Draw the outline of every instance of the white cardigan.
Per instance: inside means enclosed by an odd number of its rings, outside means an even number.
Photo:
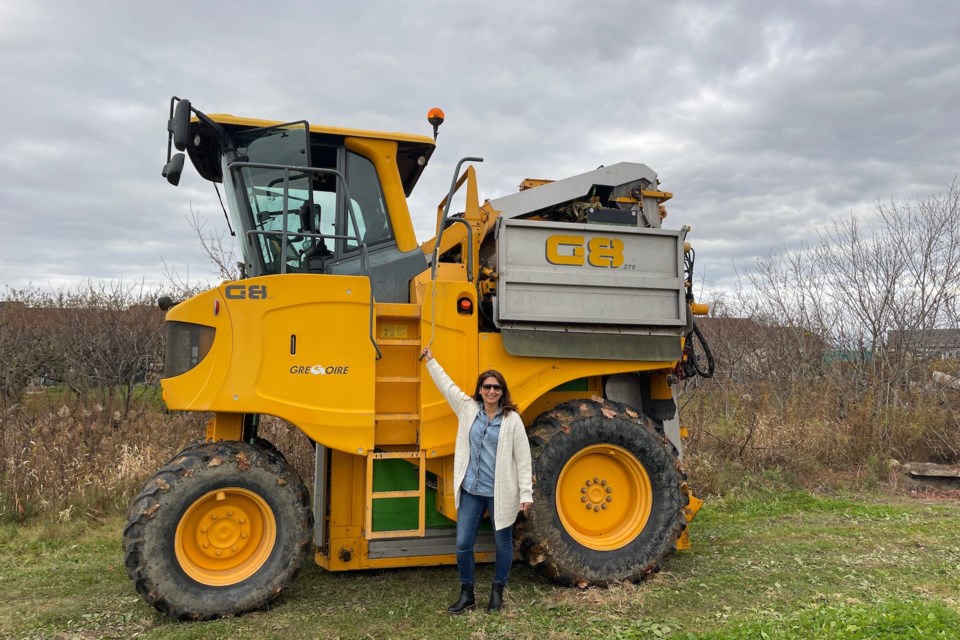
[[[497,531],[515,523],[522,502],[532,502],[532,476],[530,448],[525,428],[519,415],[513,410],[503,416],[501,424],[494,470],[494,505],[493,524]],[[427,363],[427,368],[434,382],[457,416],[458,424],[454,455],[454,481],[455,503],[459,509],[460,489],[466,473],[470,455],[469,431],[482,405],[461,390],[445,372],[434,358]]]

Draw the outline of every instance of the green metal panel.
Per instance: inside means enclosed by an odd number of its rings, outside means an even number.
[[[386,498],[373,500],[373,531],[409,530],[418,528],[418,510],[419,502],[417,498]],[[374,492],[391,491],[417,490],[419,481],[418,469],[407,461],[395,459],[374,460],[373,488]],[[436,510],[436,490],[428,487],[426,497],[426,528],[430,529],[455,527],[455,522],[445,517]]]
[[[554,388],[552,391],[589,391],[589,378],[580,378],[578,379],[569,381]]]

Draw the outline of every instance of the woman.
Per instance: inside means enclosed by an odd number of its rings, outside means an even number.
[[[461,585],[460,598],[446,610],[452,614],[460,614],[476,606],[474,587],[474,548],[478,526],[485,510],[491,514],[496,545],[495,575],[487,611],[499,611],[513,556],[512,528],[519,511],[527,513],[532,504],[532,479],[530,450],[525,428],[511,399],[506,382],[499,372],[491,370],[479,374],[473,396],[466,395],[449,377],[434,358],[430,348],[425,347],[422,354],[432,379],[457,416],[458,422],[454,456],[454,491],[457,514],[456,552]]]

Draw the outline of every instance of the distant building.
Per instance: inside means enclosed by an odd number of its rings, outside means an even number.
[[[901,349],[915,357],[925,359],[937,359],[960,358],[960,329],[931,329],[923,330],[889,331],[887,337],[888,348]]]
[[[771,326],[750,318],[709,317],[695,319],[710,346],[711,350],[725,372],[733,377],[744,375],[758,377],[766,376],[772,362],[792,362],[799,366],[818,368],[823,364],[822,358],[828,347],[826,341],[817,334],[799,327]]]

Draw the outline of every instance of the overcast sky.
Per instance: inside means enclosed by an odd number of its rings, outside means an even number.
[[[869,217],[878,198],[902,200],[945,190],[960,168],[960,3],[950,0],[673,2],[553,0],[514,2],[390,1],[327,2],[168,2],[0,0],[0,80],[5,98],[0,105],[0,286],[70,287],[87,279],[164,282],[164,263],[195,282],[216,279],[188,222],[192,206],[213,232],[227,228],[213,188],[188,165],[178,189],[159,176],[166,154],[166,124],[171,94],[189,98],[202,111],[348,127],[430,134],[424,113],[435,105],[447,112],[436,152],[410,202],[419,240],[429,239],[436,209],[459,158],[470,155],[486,158],[478,170],[481,199],[512,193],[523,178],[560,178],[621,161],[644,162],[659,174],[663,189],[674,192],[665,226],[692,225],[699,277],[719,290],[759,256],[811,239],[832,219],[852,213]]]

